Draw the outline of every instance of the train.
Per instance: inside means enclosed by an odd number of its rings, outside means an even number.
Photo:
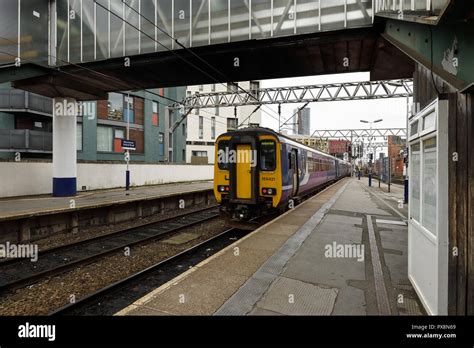
[[[317,191],[323,187],[351,174],[351,164],[347,162],[305,145],[270,129],[259,127],[250,127],[239,130],[230,131],[219,136],[216,140],[214,170],[214,195],[220,206],[221,212],[233,219],[242,220],[247,220],[265,215],[274,211],[285,211],[291,203],[295,203]]]

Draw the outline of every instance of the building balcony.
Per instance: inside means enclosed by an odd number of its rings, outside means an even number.
[[[53,108],[52,99],[28,92],[12,89],[6,89],[4,90],[0,90],[0,112],[19,113],[28,113],[51,117],[52,117]]]
[[[0,129],[0,151],[5,152],[18,152],[41,153],[52,153],[52,133],[25,129]]]

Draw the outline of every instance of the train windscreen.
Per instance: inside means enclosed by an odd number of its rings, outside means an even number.
[[[275,170],[276,164],[276,151],[275,142],[273,141],[262,141],[260,144],[260,169],[263,171],[271,171]]]
[[[227,161],[227,156],[229,149],[229,142],[227,141],[220,141],[218,144],[218,158],[217,160],[219,169],[224,170],[228,170],[229,168],[229,164]],[[224,155],[219,156],[219,153],[221,153]]]

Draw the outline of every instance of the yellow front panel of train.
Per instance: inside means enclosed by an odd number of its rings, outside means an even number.
[[[237,190],[236,194],[238,199],[252,199],[252,182],[251,177],[252,173],[251,162],[251,145],[243,144],[241,145],[237,145],[237,162],[236,164]]]

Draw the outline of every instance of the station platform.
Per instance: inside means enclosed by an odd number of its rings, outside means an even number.
[[[367,181],[347,177],[263,226],[148,294],[115,315],[419,315],[424,312],[407,277],[407,207],[399,205],[404,189],[393,185],[389,194],[385,185],[368,188]]]
[[[79,210],[99,208],[112,205],[151,200],[195,192],[213,190],[213,185],[212,181],[204,181],[200,182],[178,183],[147,186],[133,187],[127,192],[124,188],[85,192],[78,192],[77,196],[71,197],[54,197],[46,195],[28,197],[8,198],[0,199],[0,221],[28,218],[35,216],[64,213]],[[74,200],[74,208],[71,207],[71,200]]]

